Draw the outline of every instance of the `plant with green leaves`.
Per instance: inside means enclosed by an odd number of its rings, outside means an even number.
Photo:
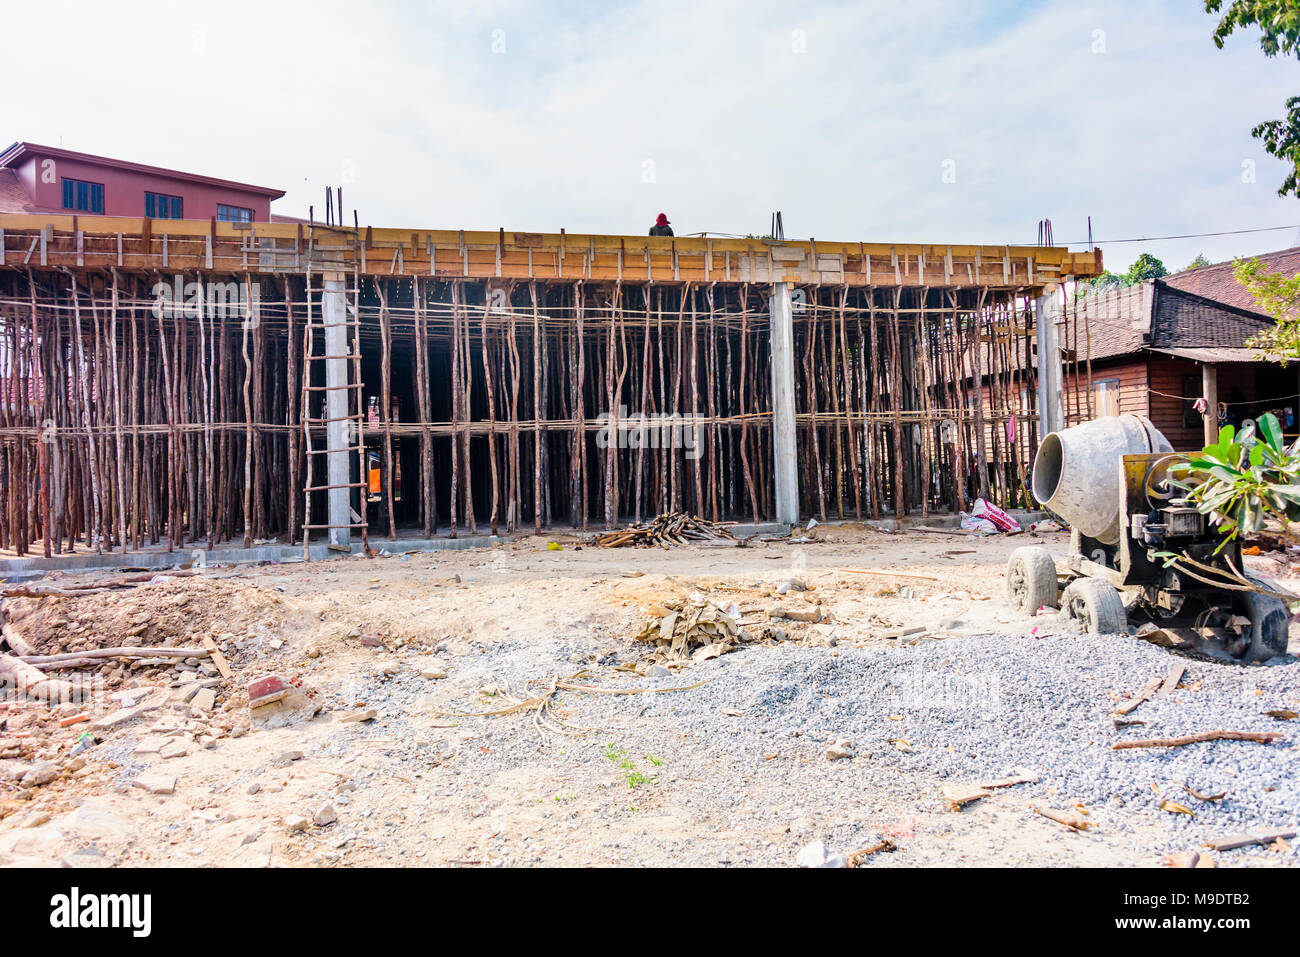
[[[1171,483],[1185,490],[1199,511],[1217,522],[1217,528],[1224,537],[1215,553],[1240,536],[1258,533],[1270,516],[1280,521],[1284,533],[1293,538],[1297,537],[1289,528],[1291,522],[1300,521],[1300,450],[1285,446],[1277,417],[1267,412],[1258,419],[1256,429],[1243,429],[1239,434],[1230,424],[1221,428],[1218,441],[1169,468]]]
[[[1266,57],[1300,57],[1300,4],[1295,0],[1232,0],[1224,10],[1225,0],[1205,0],[1206,12],[1213,14],[1222,13],[1212,39],[1221,50],[1229,36],[1239,29],[1245,32],[1257,27],[1260,31],[1259,46]],[[1300,197],[1300,97],[1294,96],[1286,101],[1287,114],[1283,119],[1261,122],[1252,129],[1252,136],[1262,141],[1267,152],[1288,164],[1289,171],[1277,193],[1282,196],[1291,195]]]
[[[1275,325],[1264,330],[1247,340],[1244,345],[1269,352],[1285,366],[1288,362],[1300,359],[1300,275],[1289,276],[1281,272],[1270,272],[1266,264],[1258,258],[1234,260],[1234,276],[1240,284],[1250,291],[1261,309],[1275,321]]]

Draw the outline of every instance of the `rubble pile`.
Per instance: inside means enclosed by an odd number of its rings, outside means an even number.
[[[635,639],[654,647],[657,657],[665,661],[706,660],[733,650],[740,642],[753,640],[741,626],[739,609],[734,602],[726,607],[701,596],[671,602],[661,606],[652,606],[649,610],[652,617]]]

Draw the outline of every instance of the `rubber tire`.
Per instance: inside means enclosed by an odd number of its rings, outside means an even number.
[[[1061,605],[1062,613],[1071,620],[1081,625],[1087,633],[1103,635],[1108,634],[1125,634],[1129,631],[1126,612],[1118,590],[1106,581],[1090,578],[1077,578],[1068,585],[1062,594]]]
[[[1249,648],[1240,660],[1244,662],[1262,662],[1287,653],[1290,614],[1284,602],[1274,597],[1247,591],[1243,596],[1244,614],[1251,622]],[[1247,575],[1248,580],[1263,587],[1278,590],[1277,585],[1269,580]]]
[[[1058,601],[1057,573],[1055,563],[1049,551],[1040,545],[1016,548],[1009,558],[1005,579],[1007,599],[1013,609],[1023,614],[1034,615],[1040,607],[1057,608]]]

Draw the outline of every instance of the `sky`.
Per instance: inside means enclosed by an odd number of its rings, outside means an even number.
[[[1300,93],[1300,62],[1263,56],[1256,31],[1236,34],[1221,51],[1211,41],[1216,19],[1191,0],[888,2],[729,0],[531,3],[488,0],[409,2],[220,2],[24,3],[0,0],[0,48],[10,92],[0,109],[0,141],[29,141],[285,189],[274,210],[290,215],[323,214],[326,185],[342,185],[349,218],[377,226],[640,234],[664,211],[679,235],[766,233],[773,210],[782,210],[786,237],[833,241],[1034,244],[1039,219],[1051,219],[1055,241],[1083,248],[1091,224],[1108,268],[1121,272],[1143,250],[1177,270],[1201,253],[1214,261],[1300,244],[1300,202],[1275,195],[1285,171],[1249,134],[1256,122],[1282,116],[1286,97]],[[1271,227],[1273,232],[1142,243],[1116,240]]]

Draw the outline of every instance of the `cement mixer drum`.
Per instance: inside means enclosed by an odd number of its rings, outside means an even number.
[[[1032,487],[1035,499],[1064,518],[1086,536],[1112,546],[1119,542],[1121,519],[1121,476],[1119,464],[1122,455],[1173,452],[1170,442],[1143,416],[1125,414],[1117,417],[1103,417],[1047,435],[1041,443],[1033,464]]]

